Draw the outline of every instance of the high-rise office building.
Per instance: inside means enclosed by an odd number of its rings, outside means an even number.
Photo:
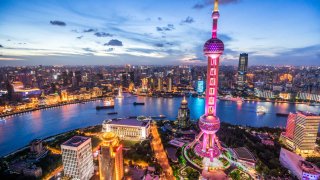
[[[157,89],[158,91],[162,91],[163,89],[163,80],[160,76],[158,79],[158,85]]]
[[[190,124],[190,111],[188,107],[188,103],[185,97],[184,97],[181,103],[181,105],[178,111],[178,124],[179,128],[187,128]]]
[[[293,139],[294,135],[295,126],[295,122],[297,115],[298,114],[290,113],[287,120],[287,123],[285,135],[289,138]]]
[[[84,180],[88,180],[93,176],[94,172],[93,158],[92,153],[92,149],[91,138],[87,137],[79,136],[75,136],[65,142],[61,145],[62,157],[64,175],[68,177],[70,177],[74,179]]]
[[[320,116],[311,113],[303,112],[300,112],[296,113],[290,113],[288,117],[286,129],[286,131],[281,134],[280,140],[289,148],[297,153],[304,155],[306,155],[314,152],[317,134],[319,128]]]
[[[204,85],[204,81],[202,80],[198,80],[197,83],[197,90],[196,88],[197,92],[198,93],[202,94],[204,91],[205,90]]]
[[[237,89],[241,91],[246,87],[246,77],[248,65],[248,54],[246,53],[242,53],[241,55],[240,53],[239,61],[237,77]]]
[[[167,87],[168,85],[167,90],[168,92],[172,92],[172,77],[168,77],[168,83]]]
[[[130,79],[129,75],[130,76],[128,73],[124,72],[122,73],[121,74],[121,83],[122,87],[127,88],[129,87]]]
[[[100,149],[99,158],[99,166],[100,180],[119,180],[123,179],[124,173],[123,166],[123,162],[122,145],[118,143],[120,141],[118,137],[115,133],[111,132],[104,132],[102,136],[102,141],[103,141]]]
[[[294,131],[293,140],[295,147],[297,153],[313,153],[315,146],[318,130],[319,128],[320,116],[310,113],[302,112],[298,112],[297,115],[295,122],[295,126]]]

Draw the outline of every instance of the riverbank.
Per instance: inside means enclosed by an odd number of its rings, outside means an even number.
[[[266,102],[277,103],[281,103],[296,104],[301,104],[310,105],[306,102],[302,102],[294,101],[296,102],[288,101],[284,101],[272,100],[268,100],[252,99],[242,99],[246,102]],[[233,100],[229,100],[218,98],[219,100],[224,101],[231,101]]]
[[[105,97],[100,97],[89,99],[80,100],[68,102],[65,102],[57,104],[46,106],[23,110],[18,112],[14,112],[10,113],[0,114],[0,118],[12,117],[14,116],[32,112],[35,111],[53,108],[73,104],[77,104],[89,102],[103,99],[104,98],[108,96],[103,96]],[[301,102],[295,101],[297,102],[287,101],[269,100],[251,99],[244,99],[245,102],[262,102],[279,103],[298,104],[304,104],[309,106],[308,102]],[[229,100],[218,98],[221,101],[230,101],[234,102],[231,100]],[[172,96],[174,97],[169,97],[172,98],[181,98],[181,96]],[[155,97],[158,98],[169,98],[164,96],[158,96],[160,97]],[[137,96],[142,97],[147,97],[145,96],[139,95]],[[194,98],[198,98],[200,97],[196,97]]]
[[[88,99],[73,101],[69,102],[65,102],[57,104],[51,105],[40,107],[24,110],[18,112],[14,112],[10,113],[0,114],[0,118],[10,117],[27,113],[39,110],[49,109],[52,108],[59,107],[72,104],[77,104],[89,102],[94,101],[100,100],[106,97],[98,97],[96,98]]]

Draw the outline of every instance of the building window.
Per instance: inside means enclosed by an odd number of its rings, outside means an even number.
[[[211,65],[216,65],[216,62],[214,58],[212,58],[211,61]]]
[[[213,97],[209,97],[209,103],[210,105],[214,105],[214,98]]]
[[[209,106],[209,111],[208,111],[210,114],[213,113],[213,106]]]
[[[210,75],[214,76],[215,74],[216,76],[216,69],[215,68],[211,68],[210,71]]]
[[[214,85],[215,87],[215,79],[214,78],[210,78],[210,85]]]
[[[212,95],[216,94],[215,93],[214,89],[216,88],[210,88],[209,90],[209,94]]]

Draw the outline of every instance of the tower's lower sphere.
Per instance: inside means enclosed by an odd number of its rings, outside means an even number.
[[[199,126],[202,131],[203,132],[207,134],[214,134],[219,130],[220,126],[220,121],[218,117],[212,116],[206,116],[204,115],[200,117],[199,122]]]

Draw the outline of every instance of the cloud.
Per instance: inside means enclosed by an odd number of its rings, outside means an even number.
[[[160,17],[157,18],[159,19],[157,20],[162,21],[162,18]]]
[[[156,27],[156,30],[159,31],[163,31],[162,28],[158,27]]]
[[[84,51],[94,53],[92,52],[96,52],[96,51],[90,48],[82,48]]]
[[[225,44],[229,42],[234,40],[230,35],[224,34],[218,34],[218,38],[221,39],[224,43]]]
[[[91,32],[96,32],[98,30],[96,29],[91,28],[83,30],[84,33]]]
[[[167,26],[161,27],[156,27],[156,30],[159,31],[170,31],[175,29],[173,24],[168,24]]]
[[[106,52],[110,52],[114,51],[114,48],[110,48],[106,49]]]
[[[156,43],[155,46],[158,47],[164,47],[164,44],[162,43]]]
[[[198,61],[196,62],[200,61],[203,61],[205,59],[201,57],[195,57],[193,58],[187,59],[187,61]]]
[[[126,50],[129,52],[139,52],[147,54],[155,53],[159,53],[159,51],[153,49],[141,48],[130,48]]]
[[[113,34],[102,32],[96,32],[94,35],[98,37],[112,37],[113,35]]]
[[[21,58],[7,57],[0,57],[0,61],[12,61],[21,60],[25,60]],[[2,56],[2,55],[1,54],[1,56]]]
[[[320,44],[316,44],[316,45],[309,46],[298,48],[293,48],[289,49],[286,51],[279,53],[279,54],[287,56],[302,56],[311,55],[318,56],[320,53]]]
[[[115,39],[110,40],[107,44],[106,42],[104,45],[105,46],[123,46],[123,45],[122,41]]]
[[[186,19],[181,21],[181,24],[190,24],[194,22],[194,19],[192,17],[188,16]]]
[[[164,43],[155,43],[154,46],[159,47],[165,47],[167,45],[171,46],[175,44],[174,43],[168,42]]]
[[[82,36],[79,36],[75,38],[79,39],[82,39],[84,37]]]
[[[56,21],[50,21],[50,24],[53,25],[62,26],[66,26],[66,23],[62,21],[54,20]]]
[[[211,0],[202,0],[200,1],[193,6],[193,9],[202,9],[208,6],[213,6],[213,1]],[[220,4],[225,4],[236,3],[240,1],[241,0],[220,0],[219,3]]]

